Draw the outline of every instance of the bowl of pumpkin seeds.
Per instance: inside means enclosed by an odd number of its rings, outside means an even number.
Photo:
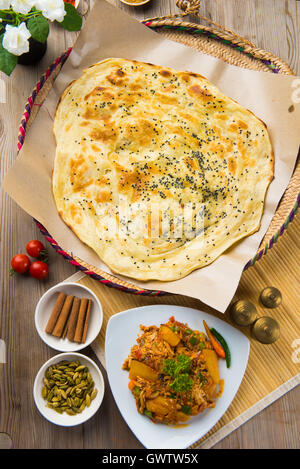
[[[39,411],[48,421],[61,426],[72,426],[82,424],[92,417],[100,407],[104,396],[104,381],[102,373],[96,363],[88,357],[82,354],[73,352],[74,353],[61,353],[51,358],[41,367],[36,376],[33,388],[33,395],[35,403]]]

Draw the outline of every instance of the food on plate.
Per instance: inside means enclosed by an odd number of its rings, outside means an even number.
[[[45,332],[59,338],[67,339],[74,342],[81,343],[85,343],[89,324],[92,306],[92,300],[87,298],[79,298],[73,295],[68,295],[63,292],[58,292],[55,302],[45,328]]]
[[[17,254],[11,258],[11,268],[10,272],[12,276],[15,272],[21,274],[28,272],[31,262],[28,256],[24,254]]]
[[[224,349],[215,338],[205,321],[203,321],[203,324],[205,328],[206,333],[215,351],[220,358],[225,358],[225,353]]]
[[[152,280],[170,281],[180,279],[196,269],[209,265],[231,246],[259,229],[264,206],[266,191],[273,177],[274,157],[266,125],[250,111],[223,94],[217,87],[199,74],[121,58],[110,58],[91,66],[66,88],[57,107],[53,128],[56,141],[56,150],[52,186],[57,210],[62,219],[85,244],[94,250],[112,272],[143,281]]]
[[[81,413],[85,408],[90,406],[92,401],[96,396],[98,391],[95,385],[91,374],[87,366],[81,364],[79,360],[74,361],[62,360],[56,364],[49,366],[46,371],[43,380],[43,386],[41,392],[42,397],[47,401],[46,405],[61,414],[64,412],[71,416]]]
[[[185,422],[192,416],[198,415],[206,409],[215,407],[216,401],[223,392],[224,380],[220,379],[219,368],[219,356],[216,352],[210,339],[211,335],[207,336],[204,332],[193,330],[186,324],[178,321],[172,316],[168,322],[159,326],[140,326],[141,331],[137,339],[136,344],[132,346],[129,356],[124,361],[122,369],[129,371],[129,387],[135,399],[138,412],[149,417],[154,423],[177,424]]]
[[[222,335],[214,328],[211,328],[210,331],[215,338],[216,338],[219,343],[223,348],[224,351],[223,358],[225,353],[225,357],[227,368],[230,368],[231,362],[231,353],[228,345],[226,341]]]

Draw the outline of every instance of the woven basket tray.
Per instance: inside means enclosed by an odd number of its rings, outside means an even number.
[[[211,22],[215,27],[201,25],[185,21],[180,16],[172,17],[154,18],[143,21],[145,25],[172,40],[176,41],[240,67],[280,74],[294,74],[289,66],[279,58],[257,47],[246,39],[241,37],[198,14],[199,1],[178,1],[177,5],[184,10],[183,16],[190,14],[197,14],[201,19]],[[246,270],[253,265],[264,255],[268,252],[286,230],[297,212],[300,202],[300,162],[298,161],[289,184],[278,206],[274,216],[255,256],[247,262],[244,268]],[[141,289],[132,283],[124,281],[97,268],[86,263],[74,255],[62,249],[43,226],[35,220],[40,231],[57,252],[78,269],[82,271],[87,275],[110,287],[134,294],[160,296],[170,294],[160,290]],[[51,88],[54,80],[73,48],[69,48],[66,52],[53,63],[41,78],[28,99],[20,126],[18,140],[18,152],[22,148],[27,130]]]

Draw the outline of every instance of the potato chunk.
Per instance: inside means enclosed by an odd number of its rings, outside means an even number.
[[[154,399],[148,400],[146,402],[146,409],[154,414],[162,417],[168,414],[172,409],[172,407],[168,401],[168,400],[160,396],[159,396]]]
[[[149,366],[143,363],[136,360],[132,360],[131,363],[129,373],[129,379],[135,380],[138,376],[139,377],[146,380],[152,381],[156,381],[158,378],[158,373]]]
[[[172,346],[174,347],[178,345],[180,341],[180,337],[169,328],[168,326],[163,325],[161,326],[160,327],[160,336],[167,342]]]
[[[215,351],[210,349],[204,349],[203,351],[202,349],[202,354],[205,360],[207,368],[209,374],[212,378],[215,384],[218,384],[220,380],[219,374],[218,361],[218,357]]]

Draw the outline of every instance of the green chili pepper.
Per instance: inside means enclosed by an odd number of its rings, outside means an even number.
[[[222,345],[225,352],[225,357],[227,368],[229,368],[231,363],[231,353],[227,343],[223,336],[213,328],[210,329],[211,332],[220,343]]]

